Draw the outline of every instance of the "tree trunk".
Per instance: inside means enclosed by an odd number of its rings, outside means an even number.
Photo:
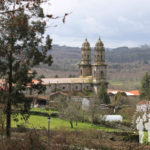
[[[10,133],[11,119],[11,107],[10,98],[8,98],[7,109],[7,119],[6,132],[8,138],[10,138]]]
[[[77,120],[76,122],[76,127],[77,125]]]
[[[8,73],[9,79],[9,91],[7,92],[9,92],[8,96],[7,107],[7,113],[6,111],[7,115],[6,113],[7,118],[6,131],[7,136],[9,139],[11,135],[10,131],[11,125],[11,101],[12,87],[12,53],[10,54],[9,63],[9,75]]]
[[[116,108],[114,108],[114,114],[116,112]]]
[[[92,123],[94,124],[95,112],[92,112],[92,117],[91,115],[92,119]]]
[[[73,128],[73,121],[71,119],[70,122],[71,128]]]

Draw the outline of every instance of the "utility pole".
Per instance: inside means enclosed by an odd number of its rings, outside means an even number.
[[[48,119],[48,142],[49,144],[50,134],[50,122],[51,116],[49,114]]]

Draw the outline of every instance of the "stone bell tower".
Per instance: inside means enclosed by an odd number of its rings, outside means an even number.
[[[91,59],[91,48],[89,43],[86,38],[85,41],[82,45],[81,52],[81,61],[79,65],[79,77],[82,77],[91,76],[92,74]]]
[[[92,66],[92,70],[93,84],[94,92],[97,93],[99,87],[102,82],[106,83],[106,87],[107,85],[106,77],[107,75],[107,65],[105,63],[105,50],[104,45],[100,38],[99,39],[95,46],[94,51],[94,64]]]

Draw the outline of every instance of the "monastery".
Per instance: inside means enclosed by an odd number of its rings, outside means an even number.
[[[92,91],[96,93],[97,93],[97,91],[102,82],[106,83],[106,87],[108,83],[107,82],[106,75],[107,77],[107,66],[105,63],[105,50],[104,45],[100,38],[99,39],[95,46],[94,51],[94,62],[92,65],[91,54],[91,49],[90,44],[86,38],[85,41],[82,45],[81,52],[81,60],[79,66],[79,77],[77,78],[42,78],[43,84],[47,85],[47,91],[46,93],[52,92],[56,92],[58,90],[65,92],[78,91],[82,92],[83,90]]]

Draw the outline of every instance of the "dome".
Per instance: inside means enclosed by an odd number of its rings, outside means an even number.
[[[95,46],[96,49],[101,49],[104,45],[100,38],[99,39]]]
[[[82,44],[82,48],[90,48],[90,44],[87,40],[87,38],[86,38],[84,43]]]

